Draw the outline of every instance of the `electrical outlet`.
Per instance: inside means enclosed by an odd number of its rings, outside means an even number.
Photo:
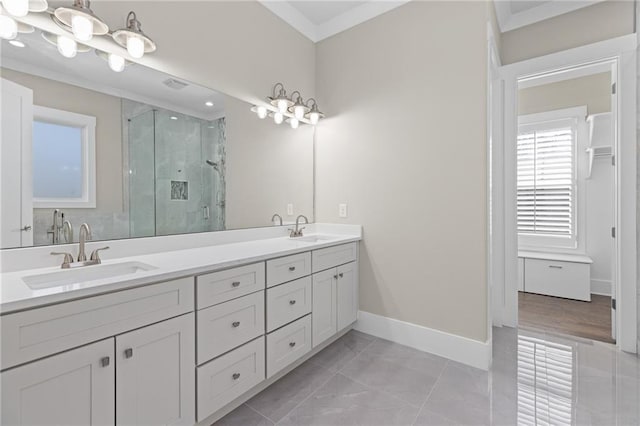
[[[294,214],[293,209],[293,204],[287,204],[287,215],[292,216]]]
[[[343,218],[347,218],[348,216],[347,204],[339,204],[339,217]]]

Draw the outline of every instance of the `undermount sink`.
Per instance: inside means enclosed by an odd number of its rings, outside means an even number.
[[[290,239],[293,241],[301,242],[314,243],[325,241],[333,240],[337,238],[336,236],[326,235],[316,234],[318,235],[311,235],[300,237],[291,237]]]
[[[75,284],[102,279],[134,274],[155,269],[156,267],[140,262],[125,262],[121,263],[107,264],[82,267],[76,269],[60,270],[48,273],[23,277],[22,279],[29,288],[35,290]]]

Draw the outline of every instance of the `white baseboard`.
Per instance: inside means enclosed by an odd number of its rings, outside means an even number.
[[[591,289],[591,293],[594,294],[607,296],[611,296],[612,292],[611,291],[612,282],[608,280],[591,279],[590,287]]]
[[[482,342],[448,333],[418,325],[362,311],[358,311],[358,318],[354,329],[377,337],[385,339],[426,352],[441,356],[467,365],[485,370],[489,369],[491,361],[491,345],[487,342]]]

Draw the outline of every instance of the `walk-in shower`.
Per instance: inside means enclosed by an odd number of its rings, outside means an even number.
[[[128,166],[130,229],[131,237],[162,235],[221,230],[225,229],[225,117],[210,121],[130,101],[123,101],[124,141],[128,144]]]

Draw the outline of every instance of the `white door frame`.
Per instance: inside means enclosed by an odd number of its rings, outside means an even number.
[[[518,306],[517,287],[516,174],[516,145],[505,141],[515,141],[517,133],[517,92],[519,79],[605,60],[616,60],[618,65],[617,88],[618,99],[617,142],[615,149],[617,165],[617,190],[616,239],[618,264],[615,271],[617,291],[617,347],[628,352],[637,353],[637,294],[636,195],[637,163],[636,132],[636,53],[637,42],[636,33],[507,65],[501,67],[500,72],[505,84],[504,111],[504,134],[503,147],[504,158],[502,164],[495,163],[493,172],[504,175],[504,188],[503,199],[494,201],[493,206],[500,206],[503,217],[502,223],[503,231],[504,262],[498,259],[488,266],[504,269],[504,285],[502,289],[504,293],[504,306],[491,309],[492,315],[500,314],[502,324],[517,327],[517,312]]]

